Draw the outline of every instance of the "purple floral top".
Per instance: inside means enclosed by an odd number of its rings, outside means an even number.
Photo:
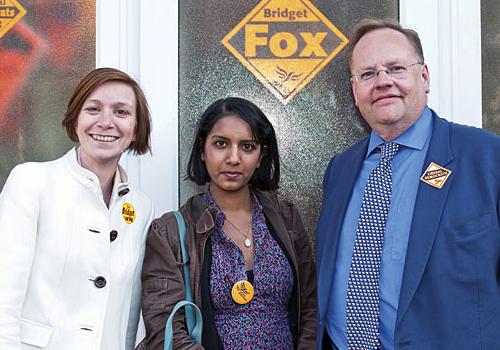
[[[241,305],[234,302],[231,296],[231,290],[234,283],[243,279],[247,279],[243,253],[239,248],[223,231],[225,216],[213,199],[209,191],[203,193],[203,198],[209,206],[217,209],[215,228],[211,238],[212,256],[212,264],[210,274],[210,290],[215,312],[214,317],[215,325],[225,350],[234,349],[293,349],[293,341],[288,319],[288,303],[293,289],[293,273],[287,258],[269,231],[262,208],[255,195],[253,195],[252,225],[254,245],[254,279],[253,284],[255,292],[253,299],[245,305]]]

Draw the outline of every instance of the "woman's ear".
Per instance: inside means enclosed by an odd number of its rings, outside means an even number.
[[[257,165],[257,168],[259,168],[261,164],[261,162],[264,156],[266,156],[267,152],[267,147],[265,144],[261,149],[261,151]]]

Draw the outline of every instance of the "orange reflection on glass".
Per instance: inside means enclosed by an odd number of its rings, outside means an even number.
[[[0,90],[0,134],[5,137],[11,136],[14,130],[18,125],[14,123],[6,123],[6,109],[15,97],[17,96],[24,86],[30,73],[38,62],[46,46],[42,37],[35,32],[26,23],[20,23],[11,30],[14,35],[10,40],[5,41],[0,54],[0,80],[2,83]]]
[[[16,0],[26,9],[26,14],[0,38],[0,190],[10,171],[16,164],[27,161],[42,161],[56,158],[64,153],[72,145],[60,124],[70,95],[79,80],[95,66],[95,0]]]

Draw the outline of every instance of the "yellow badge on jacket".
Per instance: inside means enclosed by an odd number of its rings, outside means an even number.
[[[254,290],[253,286],[249,281],[245,280],[240,280],[233,285],[231,293],[233,300],[237,303],[241,305],[247,304],[249,302],[253,299],[254,294]]]
[[[134,221],[136,217],[136,213],[135,209],[132,204],[124,202],[122,208],[122,216],[126,224],[132,224]]]
[[[432,161],[423,174],[420,179],[424,182],[436,188],[441,189],[444,185],[451,173],[451,171],[433,162]]]

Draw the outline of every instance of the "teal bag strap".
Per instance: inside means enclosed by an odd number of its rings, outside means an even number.
[[[169,317],[167,321],[165,329],[165,333],[164,350],[173,350],[173,321],[175,313],[184,306],[186,315],[187,315],[190,310],[194,316],[194,326],[190,331],[188,327],[189,335],[197,342],[201,344],[202,330],[203,323],[201,311],[197,305],[191,302],[184,300],[177,303],[174,307],[172,312]]]
[[[190,285],[189,264],[189,256],[185,247],[186,225],[183,215],[178,211],[172,212],[175,216],[178,224],[178,228],[184,276],[185,292],[186,299],[178,302],[174,307],[167,321],[165,329],[165,333],[164,350],[171,350],[173,347],[173,327],[172,325],[175,313],[181,308],[184,307],[188,333],[196,342],[201,343],[202,331],[203,323],[201,311],[197,305],[193,303],[193,299]]]
[[[185,221],[182,213],[178,211],[174,211],[173,213],[177,219],[178,225],[179,236],[181,252],[183,267],[184,276],[185,290],[186,300],[192,302],[193,300],[190,286],[191,286],[190,282],[189,267],[189,256],[185,245],[186,227]]]

